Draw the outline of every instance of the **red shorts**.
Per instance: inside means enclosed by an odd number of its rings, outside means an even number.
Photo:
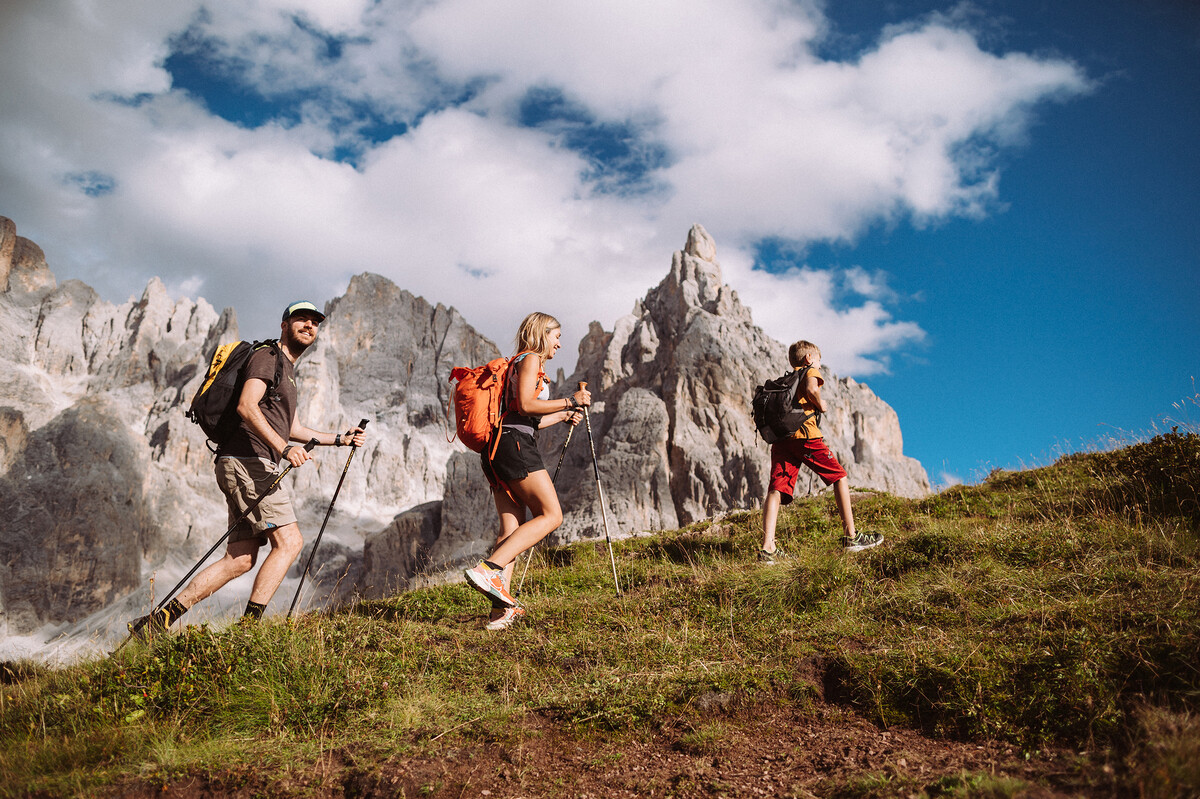
[[[816,439],[787,439],[774,443],[771,448],[771,464],[769,480],[769,488],[780,492],[782,504],[787,504],[792,501],[795,486],[801,465],[807,465],[827,485],[831,485],[848,475],[821,438]]]

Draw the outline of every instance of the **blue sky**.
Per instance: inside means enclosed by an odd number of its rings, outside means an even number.
[[[1169,429],[1173,420],[1200,426],[1194,379],[1200,370],[1200,157],[1194,139],[1200,128],[1200,7],[1194,3],[1105,1],[1090,3],[1005,3],[1004,45],[1032,51],[1054,50],[1075,59],[1099,85],[1089,95],[1040,109],[1026,144],[1002,155],[1001,210],[978,220],[957,219],[922,230],[902,225],[893,230],[876,229],[850,246],[813,247],[808,261],[815,266],[852,263],[891,272],[893,289],[920,299],[904,302],[897,313],[920,324],[929,338],[894,362],[891,373],[866,379],[901,415],[908,453],[920,459],[935,480],[944,472],[973,482],[991,469],[1043,463],[1062,453]]]
[[[567,341],[579,339],[593,318],[608,328],[665,274],[691,223],[701,222],[715,238],[724,275],[772,337],[815,339],[835,372],[866,382],[899,412],[907,453],[921,460],[936,484],[976,480],[991,469],[1043,463],[1058,453],[1143,433],[1172,415],[1194,423],[1200,288],[1199,199],[1200,7],[1184,0],[901,2],[750,0],[621,0],[583,5],[542,0],[344,0],[183,0],[177,3],[28,0],[0,8],[0,212],[43,247],[59,279],[80,278],[118,304],[158,275],[174,294],[236,307],[245,337],[270,336],[278,307],[301,295],[321,301],[341,293],[352,274],[375,271],[433,302],[453,305],[504,349],[531,302],[563,319]]]

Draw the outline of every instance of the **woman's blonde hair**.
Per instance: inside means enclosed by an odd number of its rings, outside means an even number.
[[[539,312],[533,312],[523,320],[518,330],[516,339],[517,347],[517,352],[531,351],[537,353],[544,361],[552,354],[549,350],[549,332],[562,326],[557,319],[547,314]]]

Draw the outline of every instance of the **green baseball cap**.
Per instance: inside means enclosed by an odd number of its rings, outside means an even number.
[[[324,321],[325,315],[312,303],[308,301],[297,301],[288,305],[283,312],[282,320],[286,321],[293,315],[302,311],[306,311],[316,315],[320,319],[317,321]]]

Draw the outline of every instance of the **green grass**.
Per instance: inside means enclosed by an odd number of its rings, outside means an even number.
[[[837,546],[840,529],[831,497],[797,502],[783,510],[777,536],[793,559],[772,568],[755,564],[761,515],[753,511],[615,544],[624,597],[615,600],[606,550],[589,543],[539,551],[524,590],[532,621],[497,636],[479,629],[485,602],[462,584],[421,590],[297,620],[227,628],[191,627],[150,647],[130,646],[113,658],[53,669],[18,662],[0,667],[0,793],[79,794],[133,775],[153,780],[193,769],[270,768],[284,776],[299,764],[317,762],[332,745],[353,745],[359,759],[419,753],[448,738],[505,742],[515,720],[532,713],[570,726],[580,736],[655,729],[669,719],[694,718],[679,746],[698,754],[720,749],[721,724],[710,719],[719,710],[785,702],[804,707],[818,696],[849,705],[881,725],[904,724],[950,739],[1004,739],[1030,752],[1047,743],[1108,752],[1123,765],[1116,780],[1146,796],[1167,796],[1178,785],[1200,792],[1200,664],[1200,435],[1172,433],[1116,452],[1071,455],[1046,468],[993,474],[979,486],[957,487],[916,502],[876,493],[855,502],[858,524],[886,534],[886,546],[845,557]],[[967,774],[913,787],[894,776],[865,777],[828,795],[1006,796],[1021,792],[1018,784]],[[824,680],[814,685],[813,664],[820,664]]]

